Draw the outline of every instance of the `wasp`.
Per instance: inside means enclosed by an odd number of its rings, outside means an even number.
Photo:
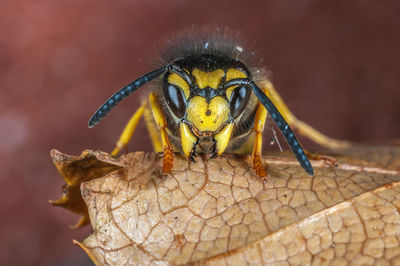
[[[296,118],[285,105],[268,78],[262,75],[259,66],[254,66],[249,63],[252,53],[246,53],[239,41],[223,31],[210,34],[201,34],[185,36],[168,47],[163,63],[160,67],[138,78],[112,95],[93,115],[88,122],[90,128],[98,124],[118,103],[141,87],[155,80],[148,97],[134,114],[126,126],[112,154],[116,156],[131,138],[141,117],[144,116],[149,133],[155,152],[163,152],[163,173],[170,173],[173,167],[174,152],[181,152],[192,162],[200,153],[214,158],[226,152],[233,153],[251,153],[254,171],[258,177],[265,177],[267,173],[262,164],[261,158],[262,148],[262,135],[267,115],[270,115],[284,137],[303,169],[310,175],[314,174],[313,168],[306,154],[294,133],[290,125],[296,128],[303,134],[313,139],[318,143],[328,147],[341,145],[340,141],[330,139]]]

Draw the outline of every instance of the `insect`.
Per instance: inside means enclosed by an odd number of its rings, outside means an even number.
[[[330,145],[330,139],[295,118],[290,112],[266,77],[256,77],[259,72],[247,64],[248,57],[239,42],[223,31],[210,34],[200,34],[185,37],[170,47],[163,66],[140,77],[121,89],[109,98],[93,115],[89,121],[89,127],[94,127],[120,102],[139,88],[155,80],[148,97],[132,117],[125,128],[112,155],[116,155],[130,140],[141,117],[144,116],[155,151],[164,153],[163,164],[163,172],[170,173],[173,167],[174,151],[179,151],[192,161],[200,154],[207,154],[211,159],[225,152],[238,153],[251,152],[254,170],[258,176],[265,177],[267,173],[262,164],[261,158],[262,146],[262,134],[267,116],[270,115],[285,138],[301,166],[310,175],[314,174],[313,167],[285,117],[304,134],[326,146]]]

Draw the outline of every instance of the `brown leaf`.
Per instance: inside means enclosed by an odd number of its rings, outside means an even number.
[[[54,164],[66,183],[63,187],[63,193],[60,199],[55,201],[48,201],[53,205],[62,207],[80,215],[81,215],[81,219],[72,227],[77,228],[89,223],[89,220],[87,208],[82,198],[80,190],[80,183],[104,176],[106,174],[122,167],[121,163],[113,159],[107,154],[102,152],[85,150],[80,156],[70,156],[63,154],[56,150],[53,150],[49,153]]]
[[[252,173],[249,159],[227,156],[211,160],[198,159],[196,164],[176,155],[173,173],[166,177],[160,176],[161,160],[153,154],[133,153],[122,156],[116,164],[124,167],[105,176],[82,184],[82,193],[89,210],[89,214],[94,233],[80,244],[96,264],[109,264],[113,265],[158,263],[165,264],[199,263],[204,264],[268,264],[273,263],[308,264],[315,263],[396,264],[400,263],[400,201],[399,147],[358,147],[342,153],[335,168],[327,168],[322,161],[314,161],[315,177],[306,175],[294,159],[282,157],[266,157],[270,180],[264,183]]]

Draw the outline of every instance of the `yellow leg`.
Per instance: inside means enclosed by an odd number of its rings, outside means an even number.
[[[155,122],[151,109],[146,104],[143,115],[145,121],[146,127],[149,133],[151,141],[153,146],[153,150],[156,152],[163,152],[163,145],[162,145],[160,132]]]
[[[256,112],[253,130],[255,133],[254,144],[252,154],[253,163],[253,167],[255,171],[257,176],[261,177],[265,177],[267,174],[262,164],[261,158],[262,146],[262,133],[264,129],[265,122],[267,115],[267,111],[263,105],[262,104],[258,104],[257,110]]]
[[[125,147],[129,142],[139,122],[141,117],[143,114],[146,105],[147,104],[143,103],[140,108],[136,111],[127,124],[124,129],[117,143],[115,149],[111,152],[112,156],[117,156],[121,149]]]
[[[161,138],[163,149],[164,154],[163,171],[165,173],[170,173],[172,169],[174,156],[172,147],[170,142],[166,131],[167,125],[167,123],[160,106],[156,98],[155,97],[154,93],[149,94],[149,100],[151,108],[153,112],[154,118],[157,125],[160,128]]]
[[[291,127],[302,135],[308,138],[314,142],[324,147],[332,149],[343,149],[348,147],[351,145],[350,142],[340,140],[332,139],[313,128],[307,124],[296,118],[283,101],[271,83],[266,81],[260,83],[261,87],[272,101],[285,119]]]

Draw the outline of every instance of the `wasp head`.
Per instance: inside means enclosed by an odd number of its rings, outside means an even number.
[[[171,66],[169,71],[165,74],[162,91],[170,110],[176,118],[180,120],[180,133],[182,149],[186,156],[193,159],[197,152],[208,154],[214,157],[223,153],[229,142],[234,127],[235,121],[244,111],[249,101],[252,92],[250,87],[237,85],[229,86],[228,82],[237,79],[250,79],[250,73],[242,63],[236,60],[208,55],[200,55],[202,56],[190,57],[175,61]]]

